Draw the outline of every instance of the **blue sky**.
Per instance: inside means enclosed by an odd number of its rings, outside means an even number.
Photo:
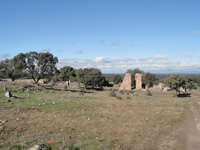
[[[140,68],[141,70],[157,73],[169,73],[174,72],[181,73],[200,73],[200,4],[200,0],[106,0],[11,0],[0,0],[0,59],[11,58],[21,52],[25,53],[30,51],[45,52],[49,52],[59,58],[58,68],[69,65],[75,68],[93,67],[101,69],[105,73],[124,73],[128,69]]]

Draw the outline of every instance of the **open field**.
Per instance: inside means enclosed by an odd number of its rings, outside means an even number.
[[[186,122],[191,106],[197,114],[200,112],[200,91],[191,91],[191,97],[174,97],[175,92],[158,92],[152,91],[152,96],[147,96],[145,91],[119,92],[117,86],[111,87],[105,87],[104,91],[86,90],[77,89],[77,83],[73,83],[67,90],[65,84],[61,83],[56,85],[44,85],[38,86],[26,81],[17,81],[13,82],[5,81],[0,81],[0,149],[27,149],[36,144],[47,144],[53,149],[79,150],[77,149],[92,150],[150,150],[156,149],[169,150],[167,149],[181,150],[185,148],[188,140],[184,138],[186,133],[185,132]],[[22,99],[10,98],[11,102],[6,102],[9,98],[5,97],[4,87],[7,87],[12,93],[21,97]],[[32,85],[30,92],[22,92],[21,87],[26,85]],[[111,90],[117,95],[115,96],[110,96]]]

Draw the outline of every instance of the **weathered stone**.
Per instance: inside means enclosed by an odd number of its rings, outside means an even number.
[[[138,90],[142,89],[142,74],[137,73],[135,74],[136,86],[137,91]]]
[[[47,149],[45,144],[40,144],[42,145],[35,145],[32,147],[27,150],[47,150]]]
[[[168,87],[164,87],[163,91],[169,91],[172,90]]]
[[[159,83],[158,86],[161,91],[163,91],[164,88],[164,84],[163,83]]]
[[[164,89],[164,84],[162,83],[157,84],[159,85],[153,85],[153,87],[151,87],[151,90],[154,91],[163,91]]]
[[[126,73],[126,74],[120,87],[119,90],[131,90],[131,74],[130,73]]]
[[[13,96],[12,95],[10,91],[9,91],[7,92],[6,92],[5,96],[9,98]]]

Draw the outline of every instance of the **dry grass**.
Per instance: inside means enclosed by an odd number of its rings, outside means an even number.
[[[184,118],[187,102],[198,98],[196,97],[181,98],[173,97],[174,93],[172,92],[152,92],[152,96],[146,96],[146,91],[134,91],[134,93],[127,92],[121,93],[116,89],[119,87],[112,87],[117,96],[121,96],[122,100],[109,96],[111,88],[106,87],[103,91],[88,90],[81,92],[77,87],[77,83],[73,83],[68,89],[67,91],[63,91],[65,85],[63,84],[54,85],[52,89],[41,90],[37,88],[29,93],[22,92],[17,89],[24,84],[30,84],[22,81],[13,83],[9,82],[0,82],[0,120],[6,120],[6,122],[0,124],[0,148],[7,149],[11,149],[12,146],[18,144],[25,149],[35,144],[47,143],[48,140],[53,140],[52,146],[59,149],[70,149],[70,147],[89,150],[98,149],[112,150],[119,149],[127,150],[138,149],[159,149],[163,142],[162,140],[172,138],[175,142],[176,133],[173,131],[178,131],[178,126]],[[12,103],[4,103],[7,99],[4,95],[3,87],[6,85],[14,94],[24,97],[21,99],[17,99],[11,98]],[[172,147],[174,143],[170,141],[167,144]],[[174,132],[174,134],[169,133]]]

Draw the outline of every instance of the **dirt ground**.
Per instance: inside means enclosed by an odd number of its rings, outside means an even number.
[[[28,149],[34,145],[39,144],[44,144],[49,145],[52,149],[69,150],[77,149],[92,150],[181,150],[195,150],[200,149],[200,91],[190,91],[191,95],[188,97],[174,97],[175,92],[161,92],[151,91],[152,96],[147,96],[145,91],[139,91],[135,90],[131,92],[123,91],[118,91],[118,86],[110,87],[105,87],[103,91],[91,90],[85,90],[77,88],[77,83],[72,83],[71,87],[66,87],[65,83],[44,85],[37,86],[32,84],[31,81],[18,81],[14,82],[0,81],[0,149]],[[5,96],[4,86],[13,93],[22,99],[10,98],[11,102],[6,102],[9,100]],[[28,91],[22,91],[20,88],[26,86],[32,89]]]

